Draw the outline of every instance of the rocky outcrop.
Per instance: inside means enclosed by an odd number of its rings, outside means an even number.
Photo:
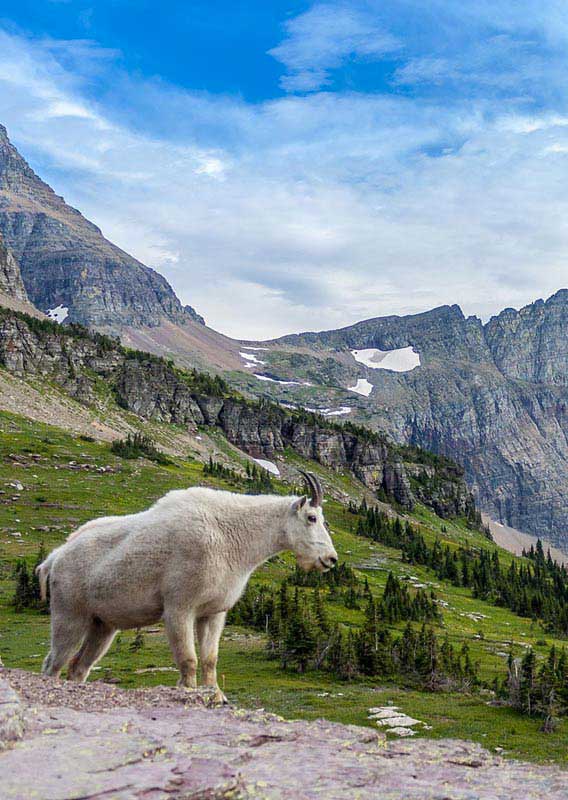
[[[0,677],[0,752],[24,737],[24,718],[22,704],[18,695],[12,688],[9,683]],[[0,674],[2,666],[0,662]]]
[[[411,508],[417,498],[445,517],[463,515],[475,519],[475,506],[458,467],[453,466],[453,471],[444,463],[439,471],[435,460],[430,481],[427,486],[410,477],[412,466],[384,436],[368,430],[334,424],[316,415],[283,409],[275,404],[249,401],[228,391],[227,387],[214,378],[176,369],[172,363],[151,355],[125,350],[116,340],[72,326],[61,327],[49,321],[40,321],[5,310],[0,312],[0,365],[17,377],[44,376],[62,385],[71,396],[82,402],[90,403],[97,389],[97,380],[104,379],[106,388],[111,387],[118,404],[146,419],[154,419],[195,429],[201,425],[215,426],[221,429],[230,442],[254,457],[272,458],[289,447],[302,456],[337,470],[349,470],[372,491],[381,490],[405,508]]]
[[[14,257],[4,244],[0,235],[0,293],[7,296],[24,303],[28,303],[28,297],[26,292],[18,265]]]
[[[507,309],[491,319],[485,327],[486,339],[496,365],[501,373],[511,378],[536,384],[564,387],[568,386],[568,290],[562,289],[546,301],[540,300],[519,310]]]
[[[467,479],[482,508],[492,517],[515,528],[546,538],[559,546],[568,548],[568,493],[568,291],[562,290],[545,302],[538,301],[519,311],[507,309],[484,325],[477,317],[466,318],[458,306],[448,306],[418,315],[368,320],[340,330],[289,336],[277,341],[278,351],[312,353],[312,373],[317,370],[317,361],[335,357],[345,373],[344,387],[352,384],[353,375],[364,376],[375,385],[371,396],[357,399],[367,424],[389,433],[395,441],[445,455],[464,465]],[[411,346],[419,353],[421,366],[406,373],[364,368],[348,354],[351,349],[377,348],[387,350]]]
[[[98,681],[83,686],[18,671],[5,671],[0,681],[0,702],[10,683],[19,692],[22,715],[27,725],[20,741],[0,753],[0,795],[7,800],[30,800],[35,797],[69,800],[76,798],[131,800],[138,798],[238,799],[309,800],[324,797],[328,800],[370,800],[379,797],[389,800],[419,800],[423,798],[527,800],[564,800],[568,792],[568,774],[555,767],[528,764],[504,759],[471,742],[448,740],[391,741],[374,729],[321,721],[289,721],[263,711],[207,708],[208,694],[161,687],[142,690],[124,690]]]
[[[36,175],[9,140],[5,128],[0,125],[0,233],[19,265],[28,296],[38,309],[47,310],[61,305],[69,309],[68,321],[116,331],[123,326],[157,326],[165,319],[182,325],[189,319],[203,323],[203,319],[189,306],[183,307],[165,278],[141,263],[104,238],[99,228],[70,206]]]

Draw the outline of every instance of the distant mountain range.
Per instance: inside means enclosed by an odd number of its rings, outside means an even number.
[[[466,318],[458,306],[442,307],[422,314],[368,320],[340,330],[287,336],[274,342],[261,355],[271,373],[284,380],[291,376],[290,364],[297,363],[294,373],[315,383],[325,381],[332,373],[334,386],[353,387],[334,399],[345,404],[350,395],[353,409],[348,417],[388,432],[396,441],[413,444],[440,454],[450,455],[462,464],[482,508],[495,519],[568,548],[568,291],[562,290],[543,303],[542,299],[518,311],[508,308],[484,325],[477,317]],[[420,364],[399,372],[383,367],[381,361],[366,365],[360,351],[389,351],[401,355],[408,347],[418,355]],[[356,392],[357,382],[363,379],[371,390],[367,397]]]
[[[105,239],[100,230],[69,205],[36,175],[8,139],[6,130],[0,125],[0,303],[39,310],[65,322],[79,322],[104,332],[119,335],[125,344],[176,359],[179,363],[222,372],[246,394],[267,397],[386,431],[397,442],[418,446],[460,461],[483,510],[502,523],[547,538],[568,550],[568,291],[562,290],[545,302],[539,300],[519,311],[507,309],[485,324],[475,317],[466,318],[458,306],[446,306],[418,315],[372,319],[338,330],[290,335],[270,342],[237,342],[211,329],[191,307],[183,306],[165,279]]]

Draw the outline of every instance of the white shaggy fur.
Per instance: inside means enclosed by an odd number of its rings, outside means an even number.
[[[51,553],[38,570],[44,592],[49,576],[52,620],[51,648],[43,667],[45,673],[58,676],[70,661],[69,678],[84,681],[94,663],[107,651],[118,629],[138,628],[164,619],[167,636],[180,674],[180,684],[189,688],[196,685],[197,657],[194,641],[194,630],[199,642],[203,684],[217,686],[216,669],[218,645],[227,612],[239,599],[253,570],[273,555],[288,549],[295,553],[301,568],[325,570],[333,566],[338,558],[324,523],[321,500],[313,491],[311,503],[306,497],[250,496],[202,488],[171,491],[147,510],[133,515],[106,517],[90,521],[71,534],[66,543]]]

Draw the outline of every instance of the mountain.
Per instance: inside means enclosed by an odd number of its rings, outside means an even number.
[[[203,324],[203,319],[189,306],[183,306],[164,277],[135,259],[107,240],[98,227],[83,217],[81,213],[70,206],[37,176],[9,140],[5,127],[0,124],[0,231],[7,246],[19,264],[24,284],[31,301],[42,311],[59,307],[67,309],[68,320],[119,332],[124,327],[158,327],[163,321],[183,326],[189,323]]]
[[[568,291],[562,290],[545,302],[540,300],[519,311],[508,308],[485,324],[475,317],[466,318],[458,306],[446,306],[418,315],[370,319],[339,330],[290,335],[271,342],[240,343],[209,328],[192,308],[183,306],[165,279],[105,239],[100,230],[71,207],[37,176],[7,138],[6,129],[0,126],[0,234],[3,238],[3,285],[12,287],[10,304],[25,302],[23,291],[34,305],[60,321],[79,322],[97,330],[119,336],[124,345],[175,360],[178,364],[225,373],[246,396],[261,396],[366,425],[389,434],[396,443],[422,447],[460,462],[483,510],[500,522],[568,548],[568,441]],[[353,355],[351,351],[375,349],[390,353],[379,364]]]
[[[262,344],[263,371],[277,381],[298,380],[313,383],[319,405],[335,402],[350,411],[348,418],[387,432],[399,443],[415,445],[461,462],[482,509],[495,519],[520,530],[547,538],[564,549],[568,548],[568,290],[562,290],[544,302],[540,300],[518,311],[508,308],[485,324],[475,317],[466,318],[458,306],[445,306],[419,315],[370,319],[339,330],[295,334]],[[305,388],[270,382],[264,390],[276,398],[286,389],[286,402],[306,403]],[[356,352],[372,349],[389,352],[394,361],[367,361],[373,355]]]

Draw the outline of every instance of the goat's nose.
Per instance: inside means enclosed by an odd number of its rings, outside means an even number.
[[[330,555],[328,559],[329,562],[331,567],[335,566],[338,560],[338,559],[337,555]]]

